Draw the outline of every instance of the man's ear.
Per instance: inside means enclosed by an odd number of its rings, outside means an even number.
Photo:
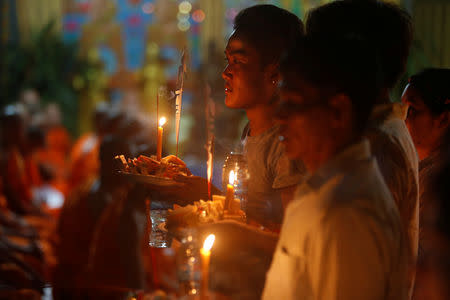
[[[354,126],[353,123],[353,118],[354,120],[352,105],[351,101],[347,95],[341,93],[333,96],[328,100],[328,104],[331,112],[330,116],[331,120],[331,125],[335,128],[346,128]]]

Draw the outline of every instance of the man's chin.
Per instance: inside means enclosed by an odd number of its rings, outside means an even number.
[[[236,100],[233,98],[229,96],[226,96],[225,99],[225,105],[229,108],[233,109],[237,109],[241,108],[238,104]]]

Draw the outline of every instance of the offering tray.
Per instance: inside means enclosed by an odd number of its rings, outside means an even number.
[[[121,171],[120,170],[119,174],[131,182],[145,184],[156,186],[171,187],[178,187],[183,186],[183,184],[174,180],[170,178],[165,177],[161,177],[153,175],[146,175],[129,173]]]

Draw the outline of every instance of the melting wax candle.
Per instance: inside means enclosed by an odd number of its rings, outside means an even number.
[[[157,135],[157,154],[156,152],[157,160],[159,161],[161,160],[162,152],[162,146],[163,132],[163,128],[162,126],[166,123],[166,119],[167,118],[163,117],[161,119],[160,117],[159,123]]]
[[[201,298],[203,299],[207,299],[209,280],[209,267],[210,263],[211,249],[213,245],[215,240],[215,236],[214,234],[210,234],[205,240],[203,246],[204,247],[200,249],[200,252],[202,260],[202,272],[201,293]]]
[[[233,201],[234,197],[234,184],[236,179],[236,175],[234,171],[232,170],[229,175],[229,182],[227,185],[227,189],[225,203],[225,210],[230,210],[231,206],[231,202]]]

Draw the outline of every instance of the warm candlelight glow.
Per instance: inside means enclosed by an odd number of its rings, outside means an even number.
[[[161,117],[159,121],[159,124],[157,134],[157,154],[156,152],[157,160],[159,161],[161,160],[162,152],[162,148],[163,132],[163,128],[162,126],[166,123],[166,119],[165,117]]]
[[[234,184],[237,178],[235,177],[237,177],[234,171],[232,169],[229,174],[229,184],[227,184],[226,198],[225,201],[225,208],[223,209],[230,211],[231,207],[231,202],[233,201],[234,197]]]
[[[209,270],[211,251],[210,251],[214,243],[215,238],[215,234],[210,234],[205,240],[203,246],[204,247],[200,249],[200,252],[202,260],[202,272],[201,291],[200,295],[202,300],[210,298],[206,295],[208,295],[209,281]]]
[[[159,126],[161,127],[166,123],[167,119],[165,117],[161,117],[159,121]]]
[[[229,183],[230,185],[234,185],[236,178],[237,177],[234,171],[232,171],[234,170],[230,171],[229,178]]]
[[[213,245],[215,240],[215,236],[214,234],[210,234],[205,240],[203,245],[203,249],[206,251],[210,251]]]

